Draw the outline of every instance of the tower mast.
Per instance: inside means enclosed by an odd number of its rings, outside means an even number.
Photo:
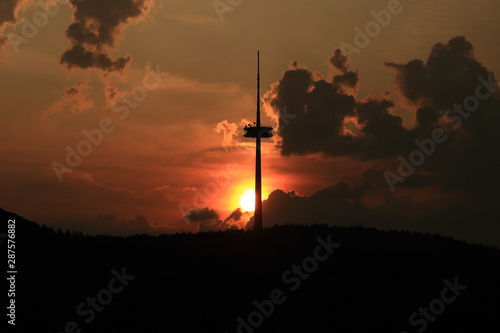
[[[256,138],[256,152],[255,175],[255,199],[254,222],[254,230],[258,230],[262,229],[262,191],[261,168],[261,138],[269,138],[273,136],[271,127],[265,126],[261,127],[260,116],[260,52],[258,52],[257,84],[257,110],[255,126],[248,125],[244,127],[245,133],[244,137]]]
[[[258,134],[256,140],[256,159],[255,182],[255,200],[254,223],[254,229],[258,230],[262,229],[262,195],[261,172],[261,150],[260,119],[260,53],[258,50],[257,92],[257,115],[256,126],[258,130]]]

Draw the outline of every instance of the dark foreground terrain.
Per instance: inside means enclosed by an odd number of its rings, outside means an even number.
[[[155,237],[140,235],[125,238],[102,236],[93,237],[55,231],[28,221],[8,212],[0,211],[3,224],[10,219],[16,219],[16,327],[18,332],[148,332],[305,332],[498,332],[500,325],[500,253],[498,249],[469,244],[444,237],[394,231],[385,232],[357,227],[347,228],[320,226],[285,226],[268,228],[260,232],[230,231],[217,233],[185,234]],[[6,253],[6,238],[1,238],[2,253]]]

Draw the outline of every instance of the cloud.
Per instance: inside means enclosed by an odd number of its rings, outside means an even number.
[[[234,222],[240,221],[241,219],[244,214],[241,209],[242,208],[238,208],[234,210],[224,221],[225,222],[233,221]]]
[[[286,108],[287,112],[296,116],[286,124],[280,124],[278,132],[282,140],[280,144],[281,153],[286,156],[294,154],[300,155],[318,153],[324,153],[331,156],[354,156],[364,159],[370,159],[384,157],[394,157],[401,152],[410,141],[409,131],[404,128],[402,118],[393,114],[395,107],[393,102],[385,98],[381,98],[371,95],[364,99],[358,100],[354,97],[359,81],[359,72],[351,70],[348,57],[342,54],[340,49],[336,49],[333,56],[327,62],[332,65],[332,73],[328,80],[308,70],[303,66],[292,66],[289,70],[285,71],[282,78],[279,82],[272,85],[272,89],[265,94],[264,99],[268,104],[276,110],[282,110]],[[356,128],[349,129],[346,125],[348,121],[354,122]]]
[[[395,84],[397,92],[414,107],[415,128],[406,127],[401,117],[397,115],[397,107],[386,93],[382,98],[371,94],[367,98],[357,99],[354,95],[359,81],[358,72],[351,70],[348,58],[337,49],[327,62],[332,66],[331,76],[326,79],[320,75],[294,63],[264,96],[265,102],[272,107],[275,113],[286,108],[288,113],[296,115],[288,124],[280,123],[279,130],[281,154],[285,156],[321,153],[331,157],[347,156],[381,165],[395,167],[398,155],[406,156],[417,148],[415,141],[430,138],[434,128],[442,128],[448,140],[437,148],[437,152],[428,158],[416,173],[411,183],[420,186],[439,183],[443,191],[462,189],[475,190],[493,190],[500,181],[497,170],[500,166],[493,147],[500,146],[500,132],[497,128],[500,123],[500,102],[497,88],[491,98],[481,102],[478,110],[464,118],[458,120],[455,105],[462,104],[468,96],[474,96],[477,86],[488,80],[494,80],[494,75],[475,59],[472,45],[462,37],[455,37],[445,44],[439,43],[433,46],[426,62],[416,59],[405,64],[385,63],[387,67],[396,70]],[[481,92],[488,92],[486,85]]]
[[[382,179],[376,176],[378,172],[366,171],[362,182],[356,185],[342,181],[330,187],[325,188],[308,196],[301,196],[293,191],[287,192],[278,189],[272,192],[263,203],[263,218],[265,226],[292,224],[306,225],[315,224],[324,224],[338,226],[351,226],[360,225],[388,230],[392,229],[436,233],[440,233],[445,236],[451,236],[471,242],[479,242],[498,246],[498,215],[498,209],[494,206],[495,199],[483,195],[473,198],[466,196],[445,195],[436,193],[426,194],[423,199],[415,194],[415,190],[404,195],[395,195],[387,189],[381,191],[377,183]],[[382,192],[381,202],[368,208],[363,201],[367,201],[375,192]],[[252,227],[252,220],[247,225]]]
[[[488,77],[489,71],[475,59],[473,45],[461,36],[451,39],[447,44],[439,43],[433,46],[426,62],[417,59],[404,64],[397,64],[386,61],[385,65],[396,70],[396,86],[398,91],[408,101],[420,106],[433,106],[441,110],[449,108],[462,100],[473,92],[478,83],[477,76]]]
[[[163,186],[158,186],[152,189],[152,191],[156,191],[171,190],[172,188],[171,186],[167,185],[161,185]]]
[[[73,10],[73,23],[66,29],[66,37],[71,41],[71,47],[61,55],[60,63],[70,68],[79,68],[83,69],[94,68],[102,70],[106,72],[122,72],[127,64],[131,61],[131,56],[120,56],[113,59],[108,50],[116,46],[116,40],[127,26],[144,18],[147,14],[152,4],[152,0],[110,0],[106,1],[94,0],[69,0],[71,6]]]
[[[2,0],[0,3],[0,51],[2,50],[3,46],[5,46],[9,40],[7,36],[3,35],[3,30],[7,24],[14,25],[19,23],[17,15],[18,11],[29,1],[26,0]]]
[[[335,185],[317,192],[310,197],[298,195],[294,190],[287,193],[279,189],[272,192],[263,204],[264,219],[273,224],[304,224],[323,223],[348,225],[362,223],[367,212],[360,200],[366,188],[362,187],[351,188],[346,182],[340,182]]]
[[[384,98],[380,98],[372,95],[357,103],[356,108],[357,123],[361,125],[361,134],[354,143],[350,151],[352,155],[359,156],[364,159],[387,158],[394,158],[409,148],[412,137],[409,130],[404,128],[402,118],[392,113],[395,108],[393,101]]]
[[[238,125],[235,123],[230,123],[226,120],[219,122],[214,130],[215,132],[219,134],[223,133],[223,140],[221,145],[227,150],[227,149],[235,146],[236,144],[235,139],[240,133],[238,129]]]
[[[200,209],[190,211],[186,217],[190,222],[197,223],[203,222],[215,219],[219,219],[219,216],[217,211],[213,209],[209,209],[208,207]]]
[[[51,104],[49,108],[40,116],[40,119],[45,120],[49,116],[55,113],[62,113],[66,108],[72,113],[80,113],[84,111],[93,107],[93,101],[86,98],[90,95],[90,91],[94,88],[86,82],[88,81],[82,80],[72,87],[66,88],[63,95],[58,100]]]
[[[338,47],[334,52],[333,56],[328,59],[327,63],[332,65],[332,71],[331,80],[334,86],[341,91],[345,93],[354,93],[357,91],[359,80],[359,73],[357,70],[353,71],[351,70],[349,57],[343,54],[341,50]]]
[[[191,222],[199,225],[199,231],[202,232],[217,231],[221,231],[231,229],[238,229],[241,227],[237,224],[233,223],[239,221],[243,215],[240,207],[234,211],[223,221],[220,219],[219,214],[216,210],[207,207],[202,209],[192,210],[184,217]]]
[[[16,15],[16,11],[18,7],[23,1],[24,0],[5,0],[0,3],[0,25],[4,26],[3,25],[3,24],[8,23],[14,24],[17,20]]]
[[[264,101],[274,109],[280,111],[286,108],[287,113],[295,117],[286,124],[279,124],[278,133],[282,140],[279,145],[283,155],[288,156],[294,154],[302,155],[311,153],[326,152],[336,155],[341,155],[346,148],[352,143],[353,138],[349,136],[342,136],[344,117],[353,116],[356,103],[354,96],[343,94],[339,86],[320,77],[315,76],[312,72],[293,63],[291,68],[284,72],[282,79],[277,83],[272,85],[272,89],[264,95]]]
[[[500,133],[498,129],[500,122],[500,100],[498,96],[498,88],[483,83],[489,81],[495,81],[493,73],[476,60],[473,45],[462,36],[451,39],[447,44],[439,43],[433,46],[426,62],[416,59],[405,64],[385,63],[390,68],[396,69],[395,83],[397,91],[409,102],[418,107],[415,115],[417,126],[411,133],[412,137],[420,139],[430,136],[430,130],[439,126],[445,129],[448,139],[422,168],[436,175],[442,185],[443,190],[456,190],[464,188],[475,191],[494,191],[500,180],[497,170],[500,166],[494,147],[500,146]],[[476,111],[468,112],[465,104],[467,99],[476,96],[478,86],[481,94],[489,93],[488,89],[494,89],[492,96],[480,102]]]

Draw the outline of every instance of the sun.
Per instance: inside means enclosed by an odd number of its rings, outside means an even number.
[[[240,202],[241,207],[243,211],[254,211],[255,207],[255,192],[250,190],[250,191],[245,192],[241,197]]]

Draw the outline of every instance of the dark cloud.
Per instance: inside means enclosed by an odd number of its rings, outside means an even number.
[[[116,71],[121,72],[130,61],[130,56],[125,57],[121,56],[113,59],[109,53],[109,49],[114,47],[117,39],[128,24],[143,17],[148,12],[151,0],[109,0],[105,1],[95,0],[70,0],[70,4],[73,9],[73,18],[74,22],[67,28],[66,35],[72,43],[71,48],[64,52],[61,57],[60,62],[70,68],[74,67],[83,69],[92,68],[96,68],[108,72]]]
[[[459,103],[467,96],[473,94],[478,82],[478,76],[488,77],[489,71],[475,59],[473,45],[463,37],[455,37],[446,44],[440,43],[433,46],[430,55],[425,63],[421,60],[412,60],[405,65],[386,62],[385,66],[396,69],[396,79],[397,89],[407,100],[420,106],[433,106],[441,110],[452,107],[454,103]]]
[[[405,64],[385,63],[387,67],[396,70],[396,89],[406,101],[415,106],[415,126],[411,128],[403,123],[403,119],[397,115],[396,106],[387,93],[382,97],[371,95],[363,99],[356,99],[353,93],[359,80],[357,71],[351,71],[348,57],[336,50],[328,62],[334,68],[328,80],[295,63],[284,73],[282,79],[273,85],[271,90],[265,94],[265,100],[277,112],[286,108],[288,113],[296,115],[288,124],[280,124],[278,132],[281,140],[279,146],[283,156],[320,153],[330,156],[350,156],[394,169],[398,164],[397,156],[406,156],[419,148],[415,142],[430,139],[435,128],[442,128],[446,141],[435,146],[436,153],[429,155],[405,186],[418,188],[438,184],[443,191],[462,189],[482,191],[495,189],[500,180],[497,170],[500,166],[497,149],[500,145],[500,101],[498,97],[498,89],[486,83],[494,80],[494,76],[479,62],[475,59],[473,47],[464,37],[455,37],[445,44],[439,43],[433,46],[427,61],[413,60]],[[495,89],[493,94],[480,102],[476,111],[459,113],[454,107],[475,100],[468,98],[477,94],[477,87],[483,85],[479,88],[483,95]]]
[[[193,223],[197,223],[199,226],[199,231],[202,232],[217,231],[221,231],[231,229],[239,229],[239,226],[233,224],[230,222],[236,222],[240,220],[243,215],[241,208],[235,210],[223,221],[220,219],[219,214],[216,210],[207,207],[195,210],[191,210],[184,218],[188,220]]]
[[[63,53],[60,60],[62,64],[66,64],[69,68],[78,67],[82,69],[95,68],[110,72],[115,71],[121,72],[130,61],[131,60],[130,56],[126,57],[119,57],[113,60],[107,53],[97,53],[88,51],[83,47],[79,45],[74,45],[72,48]]]
[[[358,83],[358,73],[350,71],[346,56],[341,55],[340,50],[336,50],[329,62],[333,64],[337,70],[345,71],[332,76],[330,81],[317,77],[310,71],[303,68],[293,67],[284,73],[282,78],[264,97],[267,102],[277,110],[282,110],[286,107],[288,113],[297,116],[287,124],[280,124],[278,133],[282,139],[280,145],[282,154],[286,156],[294,154],[300,155],[319,152],[334,156],[353,155],[364,159],[397,156],[409,141],[409,132],[403,126],[402,118],[391,113],[395,106],[392,101],[374,96],[359,101],[353,96],[345,91],[345,87],[356,88]],[[360,127],[357,135],[347,131],[345,122],[348,117],[355,118]],[[346,74],[355,77],[352,81],[345,81]]]
[[[482,86],[479,91],[482,95],[489,92],[484,82],[495,81],[494,75],[475,59],[473,46],[463,37],[457,37],[450,40],[447,44],[439,43],[433,46],[427,61],[414,60],[404,64],[385,63],[388,67],[396,70],[396,88],[407,101],[419,107],[416,113],[417,128],[410,133],[413,137],[421,139],[430,136],[431,129],[441,126],[445,129],[448,140],[439,147],[440,151],[427,161],[422,168],[433,173],[442,183],[443,190],[454,190],[464,188],[476,191],[495,191],[500,180],[497,171],[500,164],[496,147],[500,147],[500,133],[498,129],[500,122],[500,101],[497,95],[479,102],[476,112],[468,112],[465,106],[467,99],[476,98],[478,86]],[[488,87],[494,89],[498,92],[498,88]]]
[[[20,8],[22,4],[26,2],[26,0],[2,0],[0,3],[0,52],[3,46],[8,43],[8,37],[3,35],[3,30],[6,24],[10,24],[14,25],[14,24],[18,23],[17,14],[18,9]]]
[[[333,55],[328,61],[333,67],[338,69],[339,70],[343,73],[344,73],[350,70],[350,65],[348,56],[343,54],[340,48],[338,48],[334,50],[334,54]]]
[[[16,12],[18,5],[22,3],[25,0],[2,0],[0,3],[0,26],[2,26],[6,23],[10,23],[12,24],[16,23],[17,20],[16,16]]]
[[[479,242],[491,245],[500,246],[498,239],[498,211],[495,207],[495,199],[490,196],[469,197],[445,196],[431,196],[426,200],[418,199],[411,194],[398,195],[392,194],[385,185],[381,203],[371,208],[366,208],[362,199],[367,197],[380,190],[376,183],[380,181],[380,177],[372,178],[371,170],[365,173],[365,182],[360,185],[350,185],[345,182],[340,182],[333,186],[319,191],[309,196],[301,196],[292,191],[287,193],[281,190],[274,190],[263,204],[263,219],[266,226],[292,224],[304,225],[317,224],[323,224],[339,226],[349,226],[360,225],[388,230],[395,229],[434,233],[440,233],[445,236],[451,236],[471,242]],[[414,178],[412,186],[418,188],[427,186],[433,179],[424,178]],[[251,229],[252,221],[248,225]]]
[[[361,135],[356,139],[356,144],[350,152],[353,155],[358,155],[364,159],[381,158],[379,157],[389,158],[393,158],[408,148],[411,138],[409,131],[404,128],[402,118],[392,113],[395,107],[394,103],[388,99],[371,96],[358,102],[356,108],[357,121],[361,126]]]
[[[418,128],[422,129],[434,127],[438,126],[439,118],[440,118],[440,114],[437,108],[433,107],[421,107],[416,111],[416,115],[415,117],[417,125]]]
[[[240,221],[243,215],[241,208],[236,208],[224,221],[224,222],[235,221],[233,222]]]
[[[192,210],[184,217],[187,218],[190,222],[197,223],[204,222],[215,219],[219,220],[219,215],[217,211],[213,209],[209,209],[208,207],[196,210]]]
[[[356,92],[359,80],[359,71],[351,71],[349,57],[341,53],[343,52],[338,47],[334,52],[333,56],[329,59],[327,63],[331,64],[333,67],[332,83],[341,91],[350,92]]]
[[[308,224],[321,223],[343,225],[357,224],[365,221],[366,209],[359,199],[367,188],[360,187],[352,188],[344,182],[339,182],[338,184],[314,193],[311,197],[297,195],[294,191],[287,193],[281,190],[276,190],[271,193],[268,198],[263,204],[264,220],[274,224]]]
[[[280,124],[278,132],[282,139],[280,145],[283,155],[315,153],[321,151],[325,152],[329,151],[333,154],[342,154],[352,142],[352,137],[342,135],[344,117],[349,116],[354,116],[354,110],[356,102],[353,96],[343,94],[338,86],[321,78],[316,79],[311,71],[301,68],[294,64],[290,69],[284,73],[282,78],[264,97],[265,101],[277,110],[287,109],[287,113],[295,116],[293,120],[286,124]]]

